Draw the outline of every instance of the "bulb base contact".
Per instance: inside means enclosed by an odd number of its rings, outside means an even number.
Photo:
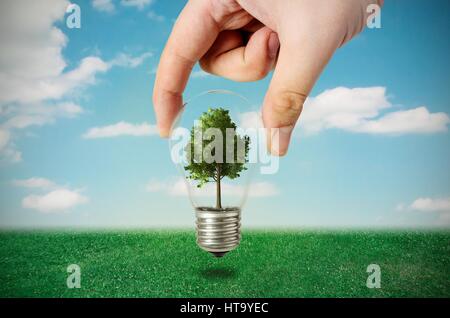
[[[238,246],[241,238],[240,231],[240,220],[241,208],[230,208],[218,209],[202,207],[196,209],[196,219],[197,243],[202,249],[211,253],[217,257],[221,257]]]

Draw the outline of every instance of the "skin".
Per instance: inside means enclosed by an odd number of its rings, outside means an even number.
[[[255,81],[263,78],[274,68],[273,77],[265,97],[262,110],[264,126],[270,129],[268,135],[268,148],[273,155],[286,155],[294,126],[300,115],[305,101],[322,71],[336,50],[363,30],[368,14],[365,10],[369,4],[383,5],[383,0],[189,0],[175,24],[162,54],[156,77],[153,95],[153,100],[159,130],[161,137],[168,137],[174,120],[183,104],[182,95],[194,65],[198,62],[206,72],[236,81]]]

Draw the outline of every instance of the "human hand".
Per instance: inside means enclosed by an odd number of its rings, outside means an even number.
[[[172,124],[183,104],[182,95],[193,67],[197,61],[206,72],[237,81],[255,81],[263,78],[275,67],[274,74],[265,98],[262,111],[263,120],[265,128],[274,128],[268,136],[268,147],[273,155],[286,155],[293,129],[300,115],[304,103],[314,84],[325,66],[337,49],[356,35],[364,28],[368,14],[365,9],[372,3],[382,5],[382,0],[190,0],[184,8],[175,24],[161,57],[154,86],[153,99],[160,136],[168,137]]]

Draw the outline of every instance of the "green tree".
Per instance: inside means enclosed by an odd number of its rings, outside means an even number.
[[[250,138],[247,136],[241,136],[236,133],[236,126],[229,115],[229,111],[222,108],[211,108],[201,115],[198,121],[191,130],[190,139],[185,149],[187,156],[187,164],[184,168],[188,173],[188,178],[198,181],[198,187],[202,187],[209,182],[216,182],[216,209],[222,209],[221,196],[221,180],[225,177],[231,179],[235,179],[239,177],[241,172],[247,170],[246,164],[248,161],[248,156],[250,144]]]

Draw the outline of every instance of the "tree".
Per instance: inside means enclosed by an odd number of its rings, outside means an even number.
[[[229,111],[222,108],[211,109],[211,107],[208,111],[203,113],[196,124],[192,127],[189,141],[185,148],[187,156],[187,165],[183,168],[189,173],[188,178],[198,181],[198,187],[202,187],[209,182],[216,182],[216,209],[222,209],[221,196],[221,180],[225,177],[231,179],[235,179],[239,177],[241,172],[247,170],[245,165],[248,161],[248,156],[250,144],[250,138],[247,136],[241,136],[236,133],[236,126],[229,115]]]

